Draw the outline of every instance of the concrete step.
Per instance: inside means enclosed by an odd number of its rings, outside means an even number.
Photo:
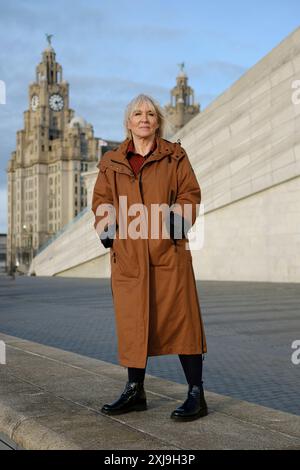
[[[300,449],[300,416],[275,410],[206,391],[205,395],[209,410],[208,416],[191,422],[183,423],[174,423],[170,418],[171,412],[186,399],[187,386],[155,377],[147,374],[145,381],[145,388],[147,396],[148,410],[111,417],[102,415],[99,410],[104,403],[109,403],[118,398],[123,390],[127,377],[126,368],[69,352],[35,343],[0,333],[0,340],[4,341],[6,346],[6,364],[0,365],[0,431],[23,449],[112,449],[116,450],[143,449],[171,450],[194,449]]]

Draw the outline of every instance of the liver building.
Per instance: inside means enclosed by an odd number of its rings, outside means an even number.
[[[51,43],[51,35],[47,35],[48,47],[42,52],[42,61],[36,68],[36,80],[30,84],[28,93],[29,109],[24,112],[24,129],[17,131],[16,150],[12,153],[7,167],[8,189],[8,209],[7,264],[9,269],[16,265],[26,270],[37,249],[59,230],[78,215],[81,210],[87,206],[87,193],[83,183],[82,172],[93,170],[100,156],[102,140],[94,137],[93,127],[75,114],[69,107],[69,84],[63,80],[62,67],[56,60],[56,55]]]
[[[194,91],[188,84],[188,77],[184,71],[184,62],[179,64],[180,70],[176,78],[176,86],[171,91],[171,103],[165,106],[165,110],[169,127],[166,133],[166,138],[172,138],[172,136],[182,128],[193,118],[200,113],[200,105],[194,101]]]

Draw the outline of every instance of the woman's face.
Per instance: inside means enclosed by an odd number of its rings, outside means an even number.
[[[159,127],[157,114],[156,114],[155,110],[150,107],[147,103],[140,103],[131,115],[128,121],[128,129],[130,129],[134,137],[146,138],[154,135],[156,130]]]

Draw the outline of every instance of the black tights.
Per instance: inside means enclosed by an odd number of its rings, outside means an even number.
[[[180,354],[179,358],[185,374],[186,379],[188,384],[202,386],[202,354],[192,354],[186,355]],[[146,368],[134,368],[128,367],[128,380],[131,382],[143,382],[145,377]]]

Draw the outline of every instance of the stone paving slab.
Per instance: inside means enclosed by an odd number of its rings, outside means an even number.
[[[170,412],[185,400],[188,386],[146,374],[145,387],[149,409],[142,412],[134,412],[113,417],[102,415],[99,411],[103,404],[118,398],[125,385],[126,375],[123,367],[63,350],[46,346],[0,333],[0,340],[5,341],[7,352],[7,365],[0,365],[0,431],[22,448],[27,449],[115,449],[122,450],[154,449],[158,450],[205,449],[300,449],[300,416],[283,412],[210,392],[206,392],[209,414],[205,417],[189,423],[174,423],[170,418]]]
[[[299,385],[300,381],[300,364],[296,365],[291,361],[293,341],[300,339],[300,284],[282,283],[220,281],[198,281],[197,285],[207,337],[208,350],[203,366],[203,377],[205,389],[219,394],[286,412],[300,415]],[[19,276],[14,281],[6,277],[0,277],[0,332],[10,335],[118,365],[115,321],[109,279],[93,279]],[[186,380],[177,354],[148,357],[147,373],[162,379],[185,384]]]

